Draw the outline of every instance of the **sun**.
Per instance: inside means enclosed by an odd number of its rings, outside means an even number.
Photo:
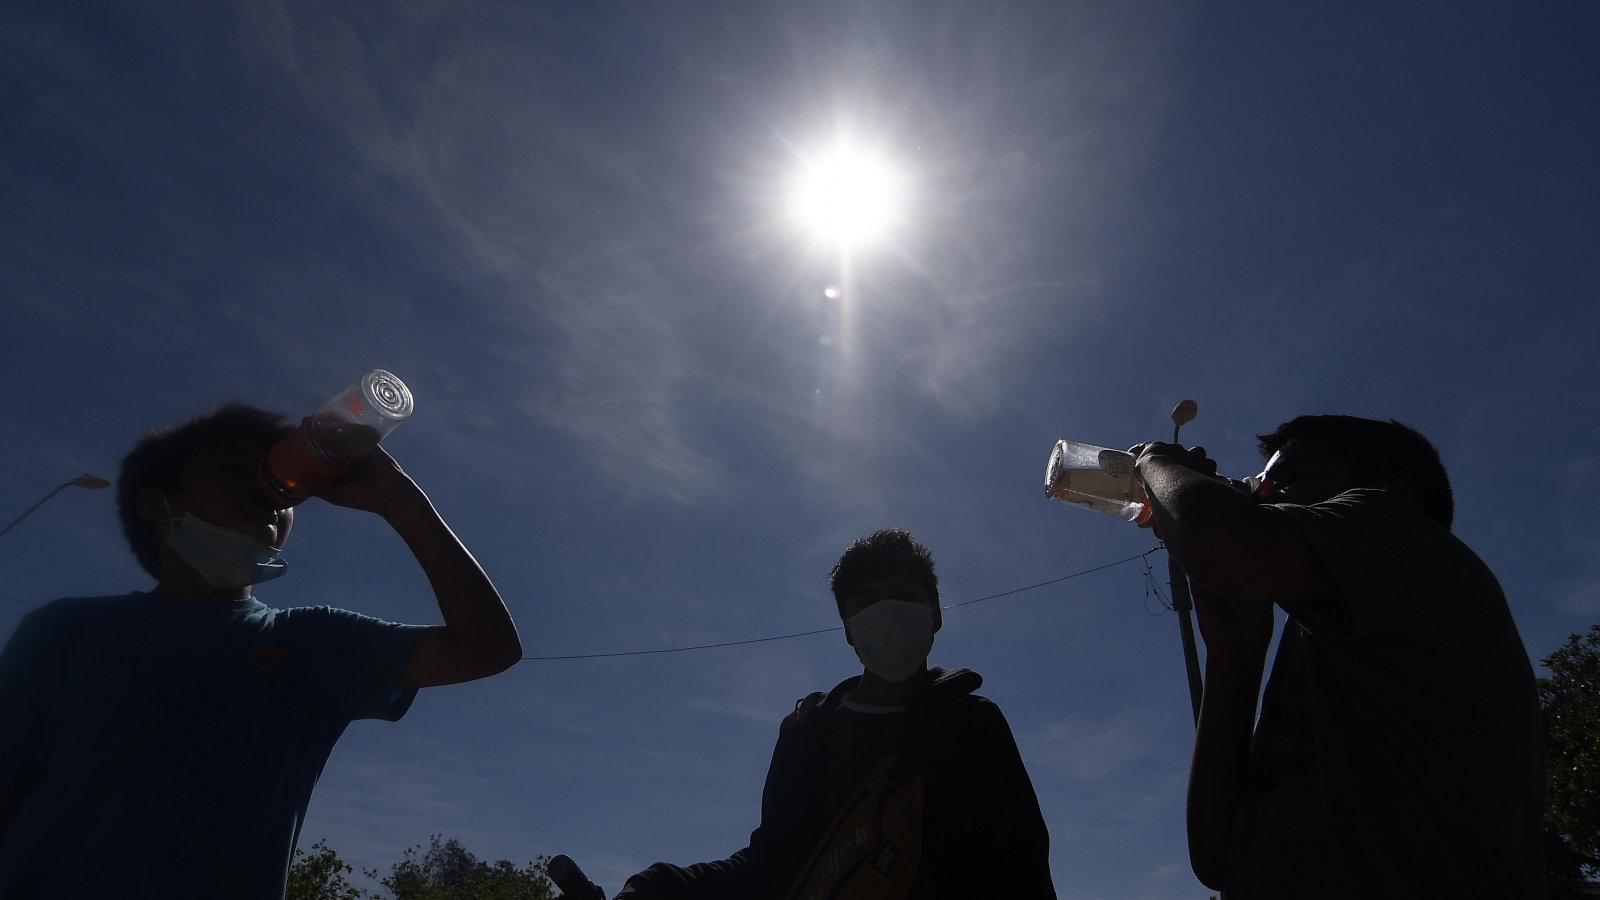
[[[789,196],[789,214],[798,225],[819,242],[848,246],[869,244],[884,238],[901,219],[905,200],[905,179],[903,174],[880,153],[846,142],[841,142],[807,162],[794,179]]]

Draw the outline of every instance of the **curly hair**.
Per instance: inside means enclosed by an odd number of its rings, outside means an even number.
[[[829,585],[843,619],[846,598],[858,584],[887,577],[900,576],[912,578],[925,587],[936,609],[938,605],[938,580],[935,570],[935,563],[930,551],[906,530],[892,528],[880,530],[857,540],[847,548],[829,573]]]
[[[122,459],[117,484],[117,508],[122,530],[140,566],[153,576],[160,578],[161,557],[159,531],[138,511],[138,498],[145,489],[169,491],[181,488],[186,466],[199,455],[245,441],[267,448],[286,435],[292,427],[282,415],[242,404],[228,404],[179,426],[153,429]]]

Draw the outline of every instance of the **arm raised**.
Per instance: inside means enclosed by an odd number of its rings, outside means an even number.
[[[493,583],[435,509],[425,494],[382,448],[377,448],[339,480],[310,486],[311,493],[337,505],[370,511],[382,516],[407,545],[429,580],[445,624],[427,630],[419,641],[402,675],[402,687],[409,689],[472,681],[502,672],[521,659],[522,649],[516,626]]]

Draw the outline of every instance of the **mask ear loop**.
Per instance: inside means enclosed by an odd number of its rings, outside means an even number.
[[[175,526],[183,521],[174,516],[171,510],[166,497],[163,493],[161,496],[163,507],[167,517],[164,521],[167,524]]]

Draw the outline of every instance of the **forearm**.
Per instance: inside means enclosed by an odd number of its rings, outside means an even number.
[[[692,897],[696,900],[735,900],[765,894],[757,882],[758,872],[744,850],[726,859],[681,866],[664,863],[657,863],[628,879],[624,886],[632,891],[624,896],[646,898],[650,900],[671,900],[676,897]]]
[[[1187,797],[1187,833],[1192,868],[1201,882],[1211,889],[1222,890],[1233,832],[1244,793],[1249,765],[1257,697],[1264,665],[1264,653],[1208,653],[1201,709],[1197,730]]]
[[[1261,504],[1223,480],[1193,470],[1153,452],[1140,457],[1139,470],[1152,504],[1157,530],[1193,583],[1233,600],[1307,605],[1331,600],[1337,593],[1333,581],[1301,532],[1285,514],[1270,505]]]
[[[1184,568],[1192,577],[1222,564],[1228,565],[1248,551],[1250,533],[1259,510],[1255,502],[1223,481],[1171,462],[1147,459],[1141,461],[1140,476],[1150,497],[1157,531],[1177,555]]]
[[[433,507],[424,493],[414,486],[384,514],[384,518],[407,545],[429,581],[444,622],[444,631],[451,648],[450,656],[472,667],[471,672],[454,672],[449,680],[466,680],[505,669],[520,659],[522,650],[516,627],[496,588],[481,567]]]

